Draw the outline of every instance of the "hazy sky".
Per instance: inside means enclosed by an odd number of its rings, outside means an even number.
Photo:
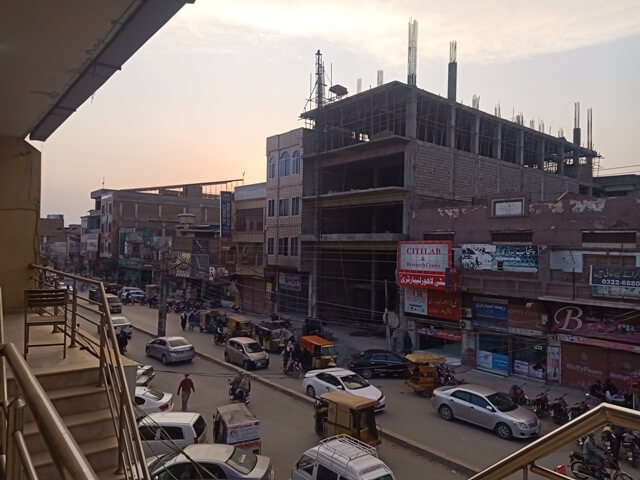
[[[437,2],[424,0],[325,1],[320,4],[294,1],[199,0],[185,7],[44,143],[33,142],[43,153],[42,215],[64,212],[66,223],[75,222],[92,207],[89,191],[100,188],[104,176],[107,189],[240,178],[245,171],[246,184],[266,180],[265,137],[302,126],[298,116],[305,106],[316,49],[322,50],[327,71],[333,71],[333,80],[355,93],[357,78],[363,78],[363,89],[376,84],[376,70],[384,69],[384,81],[406,80],[407,24],[410,17],[418,19],[418,87],[445,95],[449,40],[458,41],[458,100],[470,105],[473,94],[480,95],[480,109],[493,113],[495,104],[500,103],[503,118],[511,119],[513,113],[523,113],[527,126],[530,119],[542,120],[555,136],[560,126],[570,139],[573,117],[573,103],[580,100],[583,138],[586,142],[586,108],[593,108],[594,147],[602,154],[601,168],[640,164],[637,151],[640,69],[640,1],[577,0],[522,2],[499,0]],[[599,173],[640,172],[636,167]]]

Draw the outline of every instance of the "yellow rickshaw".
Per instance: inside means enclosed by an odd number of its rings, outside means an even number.
[[[239,315],[235,314],[228,317],[227,324],[227,329],[229,337],[252,337],[254,328],[253,324],[249,318]]]
[[[405,356],[409,362],[409,376],[405,383],[416,392],[428,397],[438,385],[438,366],[446,362],[445,358],[436,354],[424,353],[412,353]]]
[[[279,322],[262,322],[259,324],[255,325],[253,338],[267,351],[279,353],[284,349],[289,338],[290,338],[294,335]]]
[[[324,437],[329,437],[341,434],[346,434],[374,447],[381,443],[381,432],[376,423],[374,408],[376,404],[375,400],[359,396],[343,391],[338,390],[324,393],[314,405],[314,421],[316,433]]]
[[[302,361],[303,365],[306,369],[322,369],[336,366],[337,358],[337,353],[333,343],[317,335],[302,336],[300,343],[300,347],[302,350],[303,357]]]

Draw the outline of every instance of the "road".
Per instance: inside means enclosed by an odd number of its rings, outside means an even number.
[[[396,379],[375,379],[372,383],[383,388],[386,398],[386,411],[378,416],[377,420],[384,430],[392,430],[430,449],[446,453],[447,455],[479,470],[483,469],[526,445],[526,441],[503,441],[492,432],[456,421],[448,422],[443,421],[432,408],[429,401],[408,390],[403,381]],[[223,347],[213,345],[213,337],[195,330],[182,332],[177,315],[169,312],[167,322],[167,334],[172,335],[182,335],[193,343],[197,351],[208,354],[217,359],[223,360]],[[127,306],[124,313],[133,324],[149,331],[156,332],[157,320],[157,310],[142,306]],[[280,370],[280,359],[272,357],[272,363],[269,369],[253,372],[287,387],[302,392],[302,382],[283,376]],[[567,463],[570,450],[580,447],[573,443],[561,448],[538,463],[553,469],[557,465]],[[304,431],[311,431],[311,411],[301,417],[295,416],[297,424]],[[296,410],[308,411],[310,407],[279,394],[296,405]],[[550,420],[544,420],[543,425],[543,434],[556,427]],[[622,468],[637,478],[638,470],[632,470],[627,462],[622,461]],[[384,460],[394,464],[394,472],[396,463],[383,455]],[[273,398],[276,394],[272,390],[266,398]],[[410,474],[398,478],[417,478]],[[269,418],[274,418],[274,413],[265,412]],[[143,335],[136,331],[135,337],[139,338]],[[522,478],[519,474],[509,478]],[[407,452],[402,455],[416,456]],[[529,478],[540,478],[531,474]],[[134,347],[131,351],[136,352],[138,347]],[[197,360],[197,364],[202,364],[202,360]],[[289,459],[290,464],[296,459]],[[408,472],[421,471],[412,469]],[[210,363],[212,369],[218,370]],[[389,447],[383,444],[383,449]],[[305,415],[308,419],[303,421]]]

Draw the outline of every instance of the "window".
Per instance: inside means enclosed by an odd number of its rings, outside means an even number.
[[[466,391],[461,390],[457,390],[451,394],[451,396],[459,400],[465,401],[466,402],[470,402],[470,393]]]
[[[290,242],[290,255],[293,256],[298,256],[299,254],[299,241],[298,237],[291,237]]]
[[[160,439],[165,440],[179,440],[184,439],[184,436],[182,428],[178,426],[166,426],[161,428],[160,433]]]
[[[275,201],[274,199],[270,199],[269,201],[268,199],[268,217],[274,217],[275,213]]]
[[[289,199],[287,198],[285,199],[280,199],[279,202],[279,216],[288,216],[289,214]]]
[[[144,405],[145,401],[143,398],[136,396],[134,400],[135,400],[136,405]]]
[[[299,174],[300,172],[300,155],[299,151],[295,150],[293,154],[292,162],[291,167],[291,174]]]
[[[288,237],[283,237],[285,238],[279,238],[278,241],[278,255],[287,256],[288,256]]]
[[[452,232],[438,232],[434,233],[423,233],[423,240],[436,241],[454,241],[455,234]]]
[[[322,381],[334,386],[337,387],[341,385],[340,381],[335,377],[332,375],[325,373],[321,373],[317,375],[317,378]]]
[[[300,213],[300,197],[292,197],[291,200],[291,214],[292,216],[301,214]]]
[[[337,480],[338,476],[337,473],[336,473],[332,471],[320,464],[319,464],[317,469],[316,478],[318,480]]]
[[[279,176],[281,177],[288,176],[289,174],[290,156],[288,152],[283,152],[281,155],[280,159],[279,168]]]
[[[270,157],[268,161],[268,178],[275,178],[276,174],[276,161],[274,157]]]
[[[520,232],[491,232],[492,242],[519,243],[532,243],[532,231],[522,231]]]
[[[272,237],[267,239],[267,255],[273,255],[274,253],[274,238]]]
[[[470,394],[471,400],[472,403],[477,406],[482,408],[486,408],[489,404],[485,399],[478,395],[474,394]]]
[[[618,245],[623,244],[636,244],[636,231],[582,231],[582,242],[592,244],[614,244]]]
[[[296,465],[296,469],[302,470],[307,473],[312,474],[315,463],[315,461],[312,457],[305,455],[303,455],[299,460]]]
[[[139,432],[141,439],[141,440],[145,441],[146,440],[155,440],[158,427],[154,426],[142,426],[139,428]]]

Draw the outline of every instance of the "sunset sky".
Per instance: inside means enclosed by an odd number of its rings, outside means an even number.
[[[315,50],[322,50],[327,71],[333,71],[333,80],[355,94],[357,78],[362,78],[364,88],[375,86],[377,69],[384,69],[384,81],[406,81],[407,26],[410,16],[419,20],[417,86],[445,96],[449,41],[458,41],[458,100],[470,105],[473,94],[480,96],[480,109],[492,113],[499,102],[503,119],[522,112],[527,126],[531,119],[544,121],[546,131],[556,135],[560,126],[570,139],[575,101],[581,102],[583,138],[586,142],[586,108],[593,108],[594,147],[602,154],[600,174],[640,172],[640,167],[609,170],[603,168],[640,164],[637,145],[640,95],[640,1],[603,1],[581,0],[522,2],[499,0],[434,2],[425,0],[389,1],[384,0],[304,2],[284,1],[199,0],[183,9],[45,142],[33,142],[43,153],[42,215],[63,212],[66,223],[75,223],[92,207],[89,192],[101,187],[103,177],[108,189],[241,178],[244,171],[247,184],[266,180],[265,137],[302,126],[299,116],[309,95],[309,75],[313,71]]]

